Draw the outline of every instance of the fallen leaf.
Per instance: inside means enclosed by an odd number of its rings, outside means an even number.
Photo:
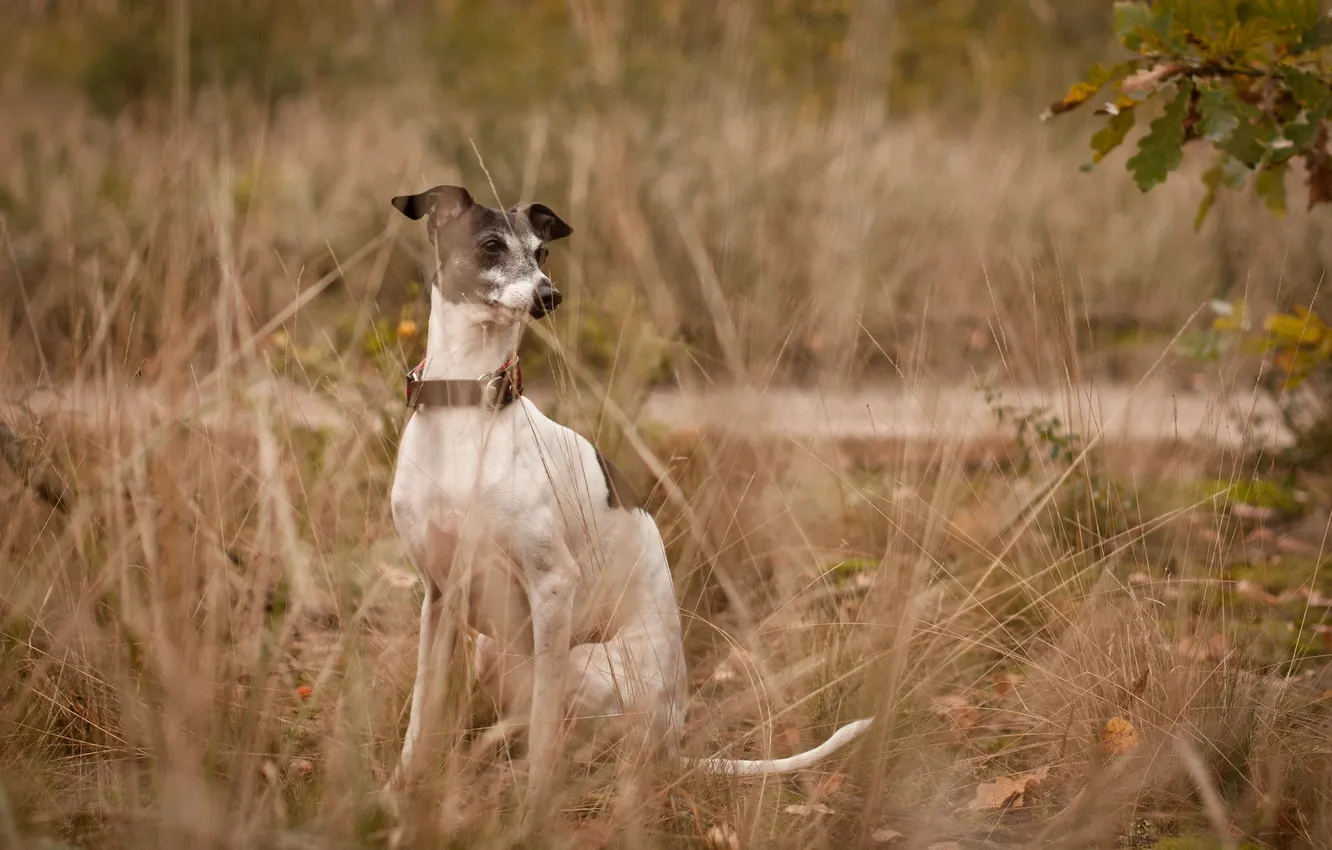
[[[301,685],[294,690],[296,694],[303,699],[308,699],[313,693],[313,687],[309,685]]]
[[[979,724],[982,718],[980,712],[966,699],[960,696],[955,695],[934,700],[934,709],[937,714],[953,720],[959,730],[965,734]]]
[[[845,783],[847,777],[843,774],[837,773],[831,773],[822,777],[816,782],[815,786],[810,795],[812,799],[818,800],[822,800],[839,791]]]
[[[814,814],[831,814],[835,811],[830,807],[821,803],[813,803],[809,804],[790,804],[783,808],[784,813],[800,816],[808,816]]]
[[[572,835],[572,844],[581,850],[600,850],[609,844],[613,836],[613,828],[610,822],[594,819],[589,819],[578,824]]]
[[[1301,594],[1306,597],[1308,605],[1315,607],[1332,607],[1332,597],[1329,597],[1316,590],[1302,589]]]
[[[1213,526],[1213,519],[1207,516],[1199,514],[1196,514],[1190,517],[1190,522],[1196,530],[1195,533],[1204,541],[1211,543],[1219,542],[1220,538],[1216,530]]]
[[[886,826],[874,829],[871,833],[871,839],[877,843],[886,844],[896,841],[905,837],[899,832]]]
[[[1016,674],[1005,674],[995,678],[994,683],[994,689],[997,695],[1002,696],[1006,696],[1012,693],[1016,690],[1017,685],[1023,681],[1023,676]]]
[[[1274,541],[1276,537],[1275,533],[1270,529],[1265,527],[1261,527],[1254,530],[1244,538],[1245,542],[1256,543],[1269,543]]]
[[[1140,741],[1139,733],[1129,720],[1121,717],[1114,717],[1107,722],[1101,732],[1101,740],[1103,749],[1111,756],[1122,755],[1131,751],[1139,745]]]
[[[724,661],[716,667],[711,677],[711,681],[722,683],[734,681],[739,678],[737,673],[729,663]]]
[[[315,768],[313,764],[310,760],[302,758],[294,758],[287,764],[287,771],[288,775],[303,777],[309,776],[314,773]]]
[[[1318,624],[1313,627],[1314,631],[1319,637],[1325,649],[1332,653],[1332,626],[1322,624]],[[1292,632],[1295,629],[1291,628]]]
[[[1150,673],[1150,667],[1144,667],[1142,674],[1129,686],[1129,692],[1136,697],[1140,697],[1144,694],[1148,681]]]
[[[981,783],[977,786],[975,798],[968,805],[968,810],[974,812],[1010,808],[1022,808],[1025,804],[1025,795],[1048,777],[1049,767],[1045,766],[1038,769],[1024,773],[1014,777],[1000,777],[992,781]]]
[[[1280,510],[1271,507],[1251,505],[1243,502],[1236,502],[1231,505],[1231,514],[1237,518],[1261,522],[1272,521],[1280,518]]]
[[[732,827],[724,823],[714,825],[709,828],[704,836],[706,845],[713,850],[739,850],[740,846],[739,836]]]
[[[1179,654],[1194,661],[1219,660],[1229,654],[1229,643],[1223,634],[1215,634],[1205,641],[1199,637],[1187,636],[1180,640],[1177,649]]]
[[[1260,585],[1250,580],[1243,579],[1236,582],[1234,588],[1236,592],[1244,597],[1269,604],[1278,604],[1281,600],[1277,596],[1268,592]]]
[[[1276,540],[1276,546],[1277,550],[1289,554],[1314,554],[1318,552],[1318,548],[1295,538],[1286,536],[1279,536]]]
[[[1025,785],[1017,779],[1006,777],[1002,777],[996,780],[978,785],[975,797],[967,808],[972,811],[1006,808],[1011,804],[1019,808],[1022,804],[1022,797],[1025,792]]]
[[[1203,661],[1208,660],[1209,656],[1205,642],[1200,639],[1190,636],[1185,636],[1178,642],[1176,650],[1179,655],[1187,659],[1195,661]]]

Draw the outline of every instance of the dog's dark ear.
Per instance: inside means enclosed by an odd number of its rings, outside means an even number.
[[[543,241],[548,242],[567,237],[573,233],[572,228],[547,206],[537,203],[516,205],[510,212],[526,215],[534,230]]]
[[[431,216],[431,225],[437,227],[459,216],[475,203],[467,190],[460,187],[440,185],[432,188],[418,194],[394,197],[391,201],[394,207],[411,219],[418,220],[427,215]]]

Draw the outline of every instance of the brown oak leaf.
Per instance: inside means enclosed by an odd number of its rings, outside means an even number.
[[[1020,808],[1026,805],[1026,794],[1046,779],[1050,770],[1048,766],[1043,767],[1014,776],[1000,777],[992,781],[981,783],[977,786],[975,798],[967,805],[968,810],[974,812],[1010,808]]]
[[[1101,733],[1101,741],[1103,749],[1111,756],[1123,755],[1137,748],[1140,743],[1140,737],[1138,731],[1127,719],[1120,717],[1112,717],[1104,726]]]

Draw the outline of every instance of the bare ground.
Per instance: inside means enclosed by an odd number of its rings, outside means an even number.
[[[1161,383],[1097,384],[1058,388],[1012,387],[988,401],[980,391],[966,386],[931,387],[881,383],[850,388],[740,387],[658,390],[648,393],[636,418],[639,426],[679,431],[736,431],[801,440],[840,439],[967,443],[1012,438],[1012,412],[1042,411],[1040,416],[1060,418],[1060,427],[1079,436],[1117,443],[1178,443],[1235,447],[1242,445],[1282,446],[1292,439],[1272,401],[1261,394],[1178,390]],[[20,430],[25,419],[67,415],[96,420],[130,411],[153,418],[180,417],[216,427],[235,417],[237,396],[222,390],[186,389],[179,394],[87,384],[62,388],[10,389],[0,392],[0,416]],[[253,381],[243,392],[248,405],[266,406],[273,414],[311,428],[341,432],[381,421],[371,414],[401,412],[394,387],[377,396],[365,387],[339,385],[315,391],[276,378]],[[529,395],[547,410],[556,396],[547,385],[529,388]],[[1011,413],[1004,422],[995,414],[998,405],[1006,406]]]

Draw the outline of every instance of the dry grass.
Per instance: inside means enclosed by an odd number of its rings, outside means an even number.
[[[1298,213],[1276,224],[1245,202],[1226,203],[1201,237],[1189,230],[1197,191],[1186,178],[1143,198],[1118,174],[1077,175],[1078,157],[1045,129],[985,115],[966,133],[843,112],[815,116],[723,96],[673,109],[665,126],[615,102],[571,114],[531,114],[496,136],[426,91],[404,90],[354,103],[300,99],[270,117],[239,102],[206,98],[170,131],[94,118],[77,103],[6,93],[0,147],[5,253],[0,265],[0,373],[6,377],[6,450],[22,474],[0,471],[0,783],[0,835],[5,846],[174,847],[383,846],[396,829],[420,846],[695,846],[732,829],[743,847],[870,846],[885,825],[903,834],[901,845],[1145,846],[1172,834],[1321,847],[1332,839],[1321,607],[1300,596],[1260,602],[1224,578],[1332,592],[1321,572],[1325,519],[1307,519],[1263,535],[1198,493],[1202,480],[1248,482],[1261,462],[1208,447],[1093,446],[1071,466],[1040,461],[1023,477],[986,445],[780,440],[736,432],[658,433],[636,416],[652,383],[832,386],[877,373],[922,393],[939,380],[1055,384],[1076,399],[1085,379],[1163,377],[1185,385],[1198,369],[1158,355],[1195,308],[1228,283],[1261,299],[1314,290],[1331,249],[1324,220]],[[558,397],[553,413],[593,437],[649,490],[676,572],[694,681],[687,750],[782,753],[810,745],[840,722],[875,710],[883,721],[856,752],[800,777],[742,782],[699,776],[591,743],[570,762],[566,797],[534,825],[517,819],[512,754],[485,732],[490,710],[464,687],[419,793],[396,821],[371,803],[400,746],[414,661],[416,589],[388,519],[386,499],[400,414],[397,378],[420,341],[392,334],[401,316],[423,317],[412,287],[420,244],[392,218],[387,197],[444,181],[486,185],[467,141],[473,138],[505,199],[541,197],[578,231],[555,261],[567,302],[531,353],[530,381]],[[978,782],[1047,766],[1051,775],[1006,811],[968,811]],[[30,410],[18,402],[38,383],[86,401],[78,418]],[[337,428],[292,414],[288,399],[312,390],[344,413]],[[1110,717],[1129,719],[1142,738],[1132,753],[1109,756],[1099,736]],[[1326,516],[1326,484],[1305,479],[1310,517]],[[1230,363],[1203,378],[1229,386],[1240,372]],[[1041,501],[1037,484],[1069,470],[1063,485]],[[788,813],[791,803],[813,801],[830,812]],[[1104,422],[1079,423],[1089,442]]]

